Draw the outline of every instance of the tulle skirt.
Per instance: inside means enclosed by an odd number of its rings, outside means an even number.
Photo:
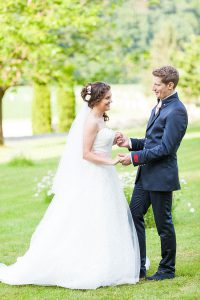
[[[133,284],[139,281],[140,261],[139,247],[137,236],[128,205],[119,181],[115,168],[111,166],[96,165],[90,162],[84,161],[82,172],[76,176],[76,180],[71,180],[66,178],[66,183],[65,187],[55,195],[43,218],[37,227],[31,239],[30,246],[24,256],[17,259],[16,263],[9,266],[1,265],[0,270],[0,281],[8,284],[15,285],[33,284],[36,285],[51,285],[74,289],[95,289],[101,286],[106,286],[124,284]]]

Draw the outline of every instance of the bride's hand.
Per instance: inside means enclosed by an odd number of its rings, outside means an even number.
[[[113,160],[112,158],[112,165],[115,165],[119,163],[121,158],[118,154]]]
[[[114,137],[113,145],[117,144],[118,140],[121,141],[123,138],[123,134],[120,132],[115,132],[115,139]]]

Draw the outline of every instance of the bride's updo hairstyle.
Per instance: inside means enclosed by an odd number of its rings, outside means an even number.
[[[107,84],[103,82],[97,82],[93,83],[89,83],[85,86],[83,87],[81,92],[81,96],[85,102],[87,102],[89,107],[92,108],[104,98],[106,94],[110,89],[111,87]],[[108,121],[109,119],[109,118],[106,113],[103,114],[104,120],[104,121]]]

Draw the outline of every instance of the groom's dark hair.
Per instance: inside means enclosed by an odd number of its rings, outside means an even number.
[[[157,77],[159,77],[161,78],[163,83],[166,84],[170,83],[168,82],[173,82],[174,84],[174,89],[177,85],[179,80],[179,74],[177,70],[174,67],[170,66],[162,66],[164,67],[157,68],[153,70],[152,74]]]

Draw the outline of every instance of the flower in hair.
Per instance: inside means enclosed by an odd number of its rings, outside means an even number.
[[[87,85],[86,91],[87,89],[87,94],[91,94],[91,88],[92,88],[90,84],[88,87]]]
[[[90,100],[91,96],[92,95],[88,94],[85,96],[85,100],[88,101]]]
[[[88,101],[90,100],[91,96],[91,87],[92,89],[91,85],[88,85],[86,88],[87,93],[85,97],[85,100]]]

